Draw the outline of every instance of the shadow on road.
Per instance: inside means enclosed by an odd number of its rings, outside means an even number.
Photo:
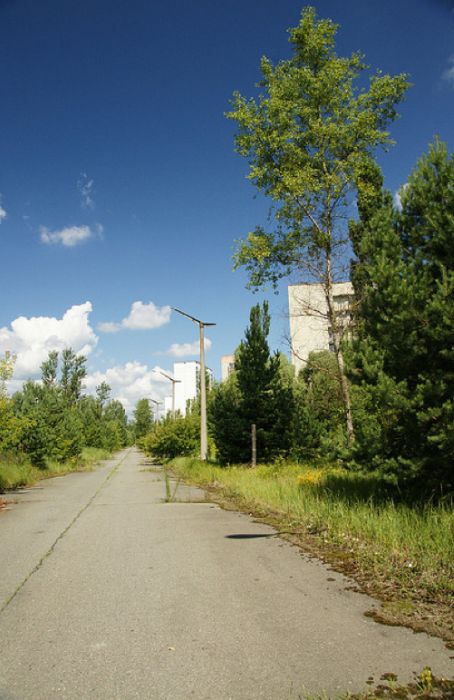
[[[260,534],[254,533],[256,534],[238,534],[226,535],[225,538],[239,540],[248,539],[265,538],[274,537],[278,534],[276,533],[272,533]]]

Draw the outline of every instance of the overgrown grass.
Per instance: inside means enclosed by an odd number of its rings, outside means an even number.
[[[398,502],[392,495],[392,486],[383,481],[378,474],[360,474],[339,469],[325,468],[316,469],[306,466],[288,464],[273,466],[260,466],[255,469],[240,467],[221,468],[192,458],[178,458],[171,463],[172,469],[184,478],[207,488],[216,488],[226,497],[233,500],[241,507],[252,511],[277,514],[285,529],[317,538],[325,549],[331,548],[332,558],[353,558],[367,575],[388,585],[398,583],[401,594],[411,597],[423,593],[428,599],[438,595],[445,599],[454,593],[454,512],[451,504],[437,505],[429,504],[411,507]]]
[[[36,474],[38,470],[33,468],[29,462],[24,458],[15,458],[9,455],[0,455],[0,493],[16,488],[34,483],[38,478]]]
[[[32,466],[28,460],[24,457],[16,457],[9,455],[0,455],[0,493],[3,492],[25,486],[29,486],[42,479],[48,478],[65,474],[76,471],[87,471],[93,468],[94,464],[99,461],[110,457],[110,453],[105,450],[97,448],[88,447],[83,449],[82,454],[76,459],[67,461],[63,463],[51,460],[47,461],[45,468],[41,469]]]

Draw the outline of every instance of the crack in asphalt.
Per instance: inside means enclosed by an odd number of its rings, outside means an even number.
[[[19,584],[11,595],[0,608],[0,616],[28,581],[42,566],[47,559],[53,552],[57,544],[61,540],[93,502],[107,482],[113,477],[132,450],[128,450],[124,456],[110,470],[95,492],[84,506],[79,511],[70,522],[58,536],[36,565],[23,580]]]

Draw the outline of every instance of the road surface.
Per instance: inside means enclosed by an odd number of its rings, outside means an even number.
[[[180,484],[174,502],[164,503],[166,491],[162,470],[151,471],[139,451],[127,449],[95,471],[52,479],[12,496],[17,502],[0,516],[0,700],[127,700],[132,699],[195,700],[290,700],[325,691],[333,698],[340,692],[362,690],[371,675],[377,683],[384,672],[395,672],[403,683],[428,664],[437,675],[454,675],[452,655],[439,640],[404,629],[381,626],[362,614],[375,603],[370,598],[346,589],[349,581],[278,538],[270,527],[255,523],[247,515],[226,511],[204,500],[204,492]]]

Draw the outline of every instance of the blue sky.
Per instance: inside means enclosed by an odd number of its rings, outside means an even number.
[[[162,397],[167,386],[150,373],[155,365],[171,371],[173,359],[195,359],[189,354],[173,357],[169,351],[184,353],[197,338],[196,326],[168,311],[174,305],[218,325],[207,334],[213,343],[206,358],[218,376],[220,355],[231,353],[242,337],[251,305],[267,296],[272,310],[271,347],[287,351],[286,291],[255,295],[245,289],[245,273],[232,271],[233,242],[265,220],[268,206],[246,179],[247,165],[234,151],[234,125],[224,118],[234,89],[250,96],[259,77],[259,61],[264,54],[274,61],[290,56],[287,29],[297,24],[303,4],[290,0],[210,0],[39,0],[0,0],[0,63],[2,94],[0,141],[0,239],[2,255],[0,286],[0,353],[9,347],[19,353],[16,378],[34,374],[44,351],[68,343],[89,353],[90,387],[105,377],[130,408],[141,392]],[[342,56],[361,49],[372,68],[392,73],[408,72],[413,85],[400,109],[401,118],[391,129],[397,144],[390,152],[379,156],[389,190],[396,191],[436,133],[454,147],[454,3],[449,0],[323,0],[313,3],[321,17],[330,17],[341,25],[336,48]]]

